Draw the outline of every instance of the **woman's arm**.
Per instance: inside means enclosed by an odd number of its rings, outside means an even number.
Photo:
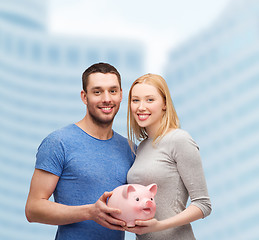
[[[185,225],[202,218],[204,217],[202,211],[197,207],[193,205],[190,205],[190,206],[180,213],[170,218],[160,221],[154,219],[143,221],[138,220],[134,223],[137,225],[133,228],[125,228],[125,230],[134,233],[139,234],[139,235],[151,232],[155,232],[165,230],[171,228],[180,226]]]

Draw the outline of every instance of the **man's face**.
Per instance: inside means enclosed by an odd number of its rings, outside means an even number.
[[[119,109],[122,98],[122,93],[117,76],[115,74],[107,73],[106,74],[100,73],[93,73],[89,75],[87,89],[86,98],[87,112],[93,121],[98,124],[104,125],[108,125],[112,124],[113,120]]]

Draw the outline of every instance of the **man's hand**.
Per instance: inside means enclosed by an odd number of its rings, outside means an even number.
[[[106,203],[108,198],[112,195],[112,192],[105,192],[98,200],[95,204],[92,205],[91,218],[92,220],[101,225],[105,227],[110,229],[115,230],[125,231],[125,229],[123,227],[126,225],[124,221],[119,220],[115,218],[110,215],[112,213],[120,213],[122,212],[118,209],[116,209],[108,207]]]

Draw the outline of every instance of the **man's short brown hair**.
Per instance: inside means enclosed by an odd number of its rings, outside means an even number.
[[[82,75],[82,82],[83,90],[86,92],[87,87],[88,83],[88,78],[90,74],[95,73],[102,73],[104,74],[109,73],[114,74],[117,76],[120,87],[121,89],[121,77],[117,69],[113,66],[107,63],[100,62],[92,65],[88,68],[86,69]]]

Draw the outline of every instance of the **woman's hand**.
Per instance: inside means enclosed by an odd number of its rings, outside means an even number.
[[[154,218],[152,219],[143,221],[141,220],[136,220],[135,223],[136,226],[134,227],[124,227],[124,228],[126,231],[134,233],[140,235],[151,232],[154,232],[162,230],[162,223]]]
[[[132,228],[124,227],[125,230],[134,233],[139,234],[139,235],[151,232],[155,232],[160,231],[171,228],[180,226],[191,223],[192,222],[203,217],[203,213],[199,208],[194,205],[189,205],[185,210],[178,214],[170,218],[159,221],[154,218],[153,219],[144,221],[138,220],[135,221],[136,226]]]

